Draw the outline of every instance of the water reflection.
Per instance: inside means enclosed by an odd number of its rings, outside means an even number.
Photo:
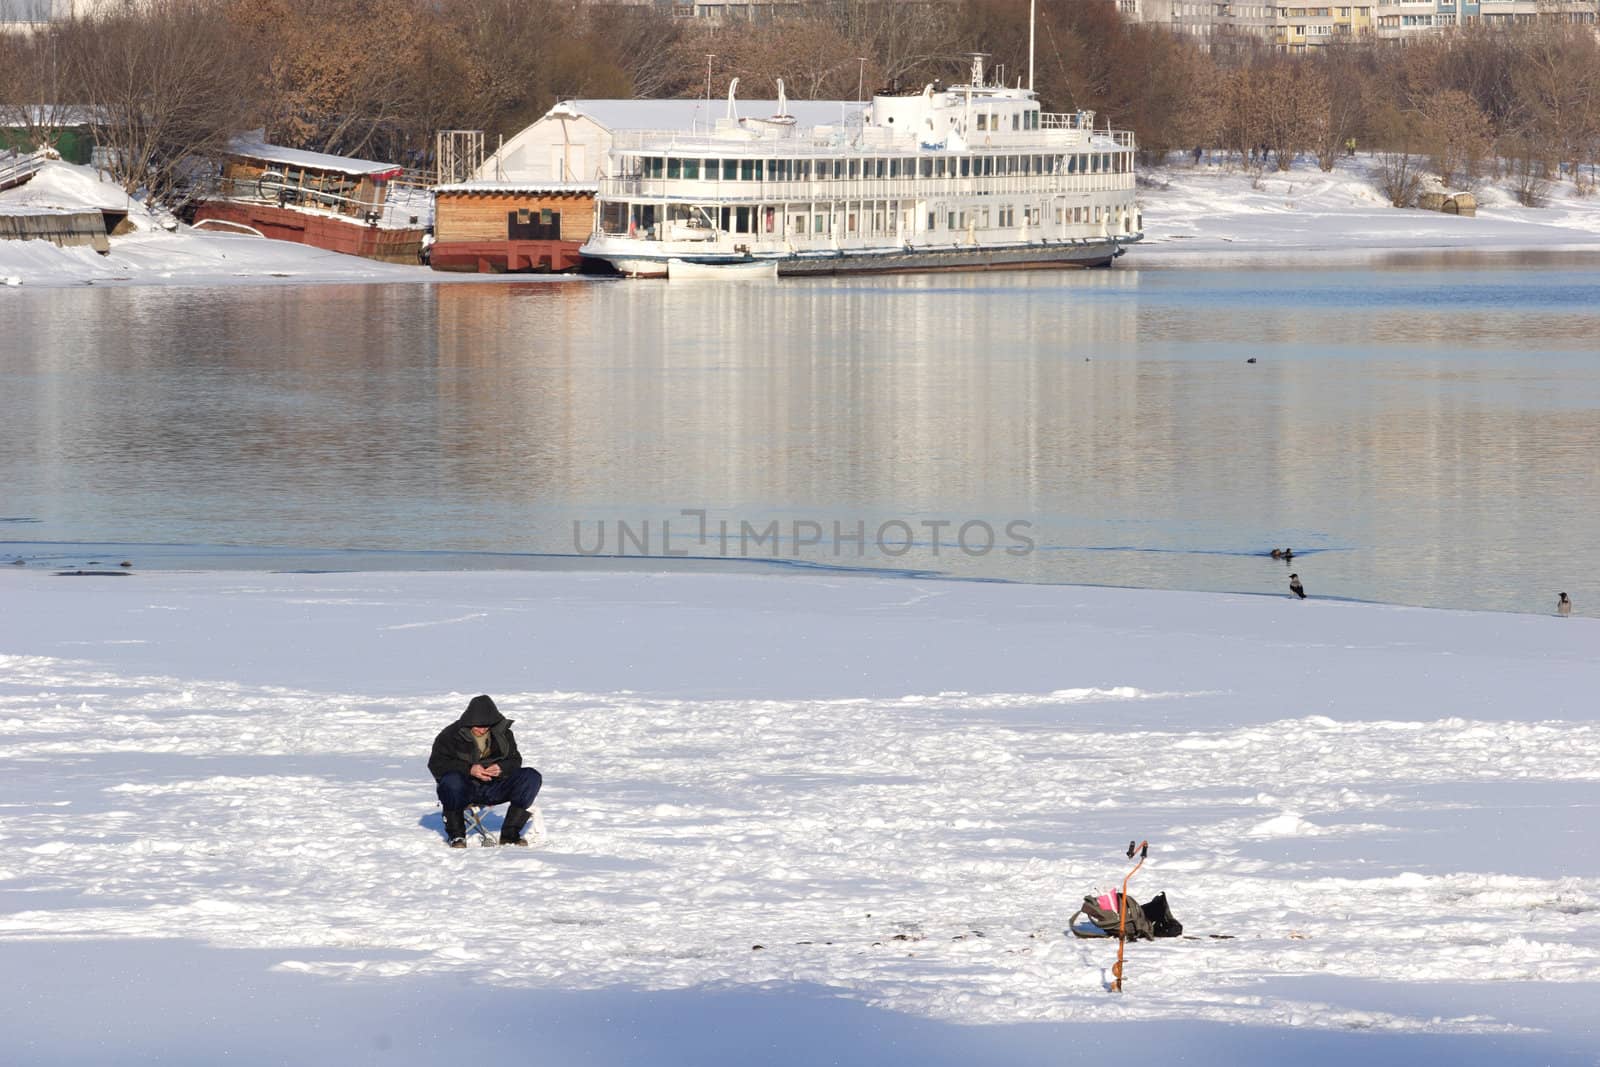
[[[1359,269],[1182,272],[1157,270],[820,280],[741,285],[623,283],[32,291],[0,301],[0,515],[39,518],[11,540],[109,540],[547,553],[573,552],[573,522],[659,522],[701,508],[712,522],[863,524],[868,551],[822,543],[798,554],[808,560],[926,568],[972,576],[1282,592],[1286,568],[1260,554],[1290,544],[1313,595],[1540,611],[1561,587],[1583,613],[1600,607],[1600,591],[1579,568],[1600,496],[1600,361],[1588,346],[1600,322],[1600,274],[1560,262],[1473,265],[1389,262]],[[935,522],[981,520],[1000,532],[1011,519],[1028,520],[1037,552],[963,554]],[[914,528],[919,545],[890,557],[872,548],[870,532],[895,519]],[[677,519],[675,548],[715,555]]]

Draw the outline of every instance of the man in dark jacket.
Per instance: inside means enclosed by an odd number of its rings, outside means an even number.
[[[499,837],[500,844],[527,845],[522,833],[543,780],[538,770],[524,765],[511,729],[513,721],[505,718],[488,695],[474,696],[461,716],[436,736],[427,766],[437,781],[437,795],[444,809],[445,833],[451,848],[465,848],[465,808],[470,805],[492,806],[510,802]]]

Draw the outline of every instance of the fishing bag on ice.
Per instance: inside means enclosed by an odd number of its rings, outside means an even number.
[[[1160,937],[1176,937],[1182,934],[1182,924],[1172,915],[1164,891],[1143,906],[1129,897],[1126,902],[1126,936],[1128,940],[1152,939]],[[1113,891],[1097,896],[1086,896],[1079,910],[1073,917],[1069,927],[1074,935],[1083,938],[1118,937],[1122,919],[1118,917],[1123,894]]]

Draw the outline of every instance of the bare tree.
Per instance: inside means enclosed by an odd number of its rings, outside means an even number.
[[[98,116],[102,144],[110,149],[109,170],[117,182],[132,195],[144,191],[153,202],[168,198],[190,159],[220,154],[251,110],[250,86],[240,84],[237,73],[244,65],[237,39],[227,23],[225,9],[213,0],[155,0],[141,10],[116,8],[71,21],[63,30],[60,45],[62,63],[69,64],[72,84]]]
[[[1322,104],[1313,117],[1313,142],[1320,169],[1326,172],[1332,170],[1339,155],[1344,151],[1359,127],[1363,116],[1362,93],[1363,83],[1361,65],[1364,50],[1344,42],[1328,46],[1319,58],[1319,71],[1323,85]]]
[[[1470,184],[1480,176],[1493,143],[1489,121],[1469,94],[1450,88],[1428,96],[1421,109],[1421,116],[1426,125],[1426,135],[1433,164],[1441,182],[1448,187]]]
[[[1391,101],[1383,101],[1370,109],[1374,134],[1382,146],[1375,155],[1379,188],[1395,207],[1413,207],[1422,188],[1424,155],[1421,148],[1425,141],[1424,123],[1417,112],[1403,109]]]
[[[13,145],[0,140],[0,150],[10,147],[25,150],[57,147],[63,128],[81,117],[73,114],[73,104],[62,97],[63,83],[60,67],[59,32],[53,25],[36,33],[0,34],[0,124],[23,132]]]

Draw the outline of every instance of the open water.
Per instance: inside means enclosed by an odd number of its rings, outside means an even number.
[[[615,566],[617,554],[656,566],[762,566],[752,561],[922,571],[976,578],[1281,593],[1293,569],[1314,596],[1545,613],[1566,589],[1582,614],[1600,614],[1592,546],[1600,529],[1600,259],[1574,255],[1404,254],[1339,265],[1171,266],[1135,251],[1116,270],[686,284],[587,280],[488,284],[165,287],[0,290],[0,558],[38,566],[388,567]],[[1296,552],[1289,566],[1265,554],[1285,545]]]

